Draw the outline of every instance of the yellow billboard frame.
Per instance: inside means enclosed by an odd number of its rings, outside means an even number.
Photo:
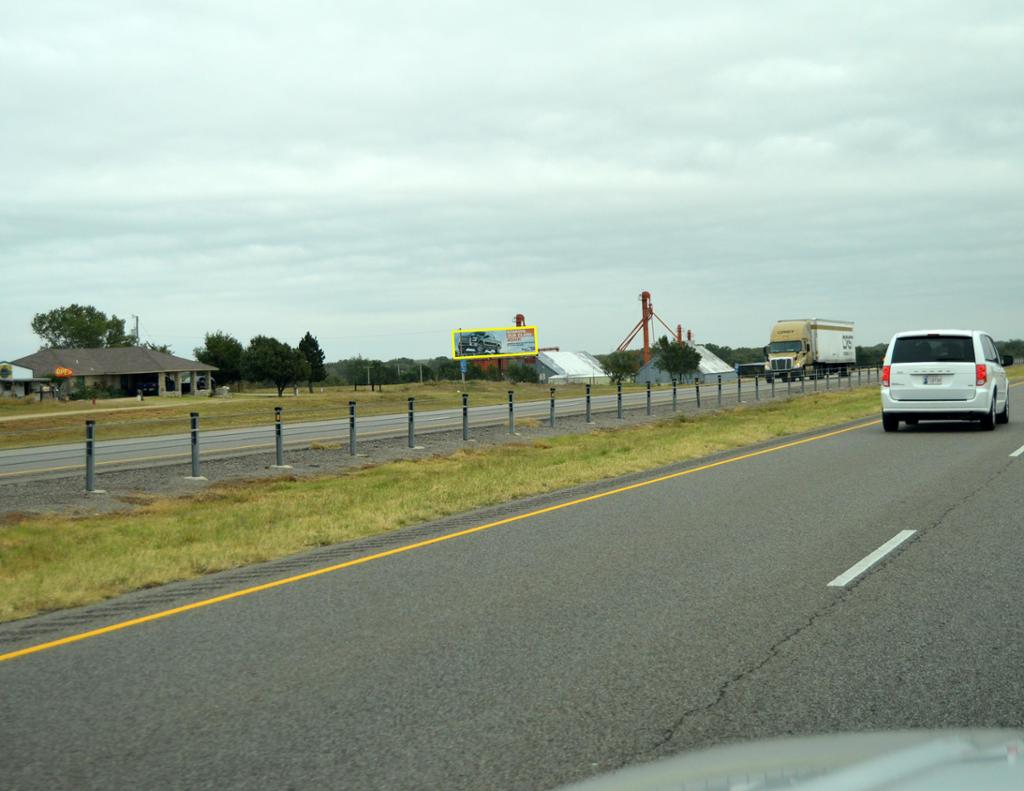
[[[452,330],[451,342],[452,346],[452,359],[459,360],[493,359],[536,356],[539,352],[539,343],[536,325],[523,326],[476,328],[463,328]],[[457,334],[477,332],[504,332],[509,330],[532,331],[534,339],[534,350],[529,352],[502,353],[473,355],[465,355],[461,356],[457,354],[456,339]]]

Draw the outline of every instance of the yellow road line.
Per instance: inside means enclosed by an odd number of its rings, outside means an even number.
[[[479,532],[512,523],[689,475],[842,434],[878,424],[879,420],[872,421],[793,441],[632,484],[462,530],[296,575],[132,619],[10,652],[0,655],[1,662],[95,637],[193,610],[315,577]]]

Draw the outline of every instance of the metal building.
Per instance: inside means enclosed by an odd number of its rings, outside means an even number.
[[[541,382],[552,384],[582,383],[597,384],[606,384],[609,380],[599,361],[587,352],[544,351],[537,354],[535,366]]]
[[[693,383],[696,379],[702,383],[717,382],[719,375],[723,381],[735,380],[736,376],[735,370],[705,347],[688,341],[683,341],[689,346],[697,351],[701,356],[698,371],[694,374],[683,377],[683,383]],[[642,367],[635,376],[636,383],[669,384],[672,380],[672,376],[658,367],[656,357]]]

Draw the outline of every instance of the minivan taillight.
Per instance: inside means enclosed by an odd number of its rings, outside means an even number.
[[[883,387],[889,387],[890,385],[891,366],[885,365],[882,370],[882,378],[881,383]]]
[[[986,364],[976,364],[976,386],[984,386],[987,382],[987,377],[988,373]]]

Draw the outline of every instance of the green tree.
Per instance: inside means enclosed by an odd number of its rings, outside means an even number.
[[[670,339],[666,336],[661,336],[655,345],[654,358],[659,368],[668,373],[677,381],[681,381],[685,375],[697,370],[701,357],[700,353],[690,346]]]
[[[195,358],[199,361],[217,368],[216,381],[223,383],[235,383],[241,381],[241,361],[244,350],[243,346],[236,338],[222,331],[205,334],[204,347],[194,349]]]
[[[605,372],[613,382],[620,382],[635,375],[640,367],[640,357],[633,351],[626,350],[613,352],[599,358]]]
[[[36,314],[31,321],[32,331],[42,339],[47,347],[56,348],[85,348],[120,347],[132,345],[133,338],[125,333],[125,321],[114,315],[108,317],[105,313],[90,305],[73,304],[56,308],[48,312]]]
[[[765,358],[764,347],[737,347],[721,346],[711,343],[703,343],[704,347],[713,354],[729,365],[763,362]]]
[[[143,348],[167,354],[173,354],[172,348],[166,344],[158,344],[148,341],[147,341],[140,344]]]
[[[872,346],[856,346],[855,350],[856,358],[856,364],[859,366],[875,366],[880,364],[887,348],[887,343],[882,343]]]
[[[523,382],[530,383],[535,383],[539,382],[539,376],[535,366],[523,364],[519,362],[515,362],[509,365],[507,372],[508,379],[513,383],[519,383]]]
[[[430,361],[429,365],[432,370],[434,378],[438,380],[457,381],[461,379],[461,368],[459,362],[448,357],[440,356]]]
[[[327,375],[324,363],[325,356],[316,338],[308,331],[298,344],[298,349],[309,364],[308,385],[309,392],[313,393],[313,382],[323,382]]]
[[[241,357],[241,373],[244,378],[260,382],[272,382],[277,389],[279,398],[283,395],[284,389],[288,386],[308,379],[310,373],[308,362],[301,352],[272,337],[256,336],[251,341]]]

